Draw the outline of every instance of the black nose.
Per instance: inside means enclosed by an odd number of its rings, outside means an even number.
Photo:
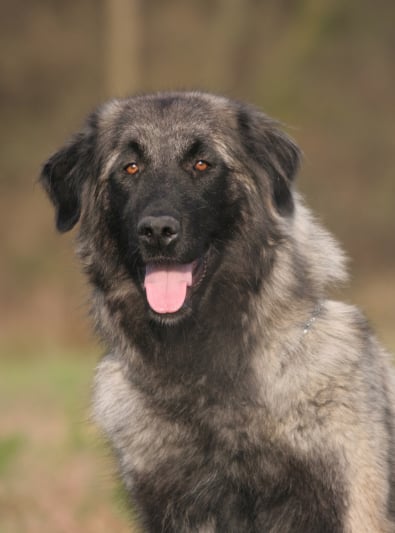
[[[178,239],[180,231],[180,224],[178,220],[170,216],[145,216],[139,221],[137,229],[140,241],[146,244],[165,247],[176,241]]]

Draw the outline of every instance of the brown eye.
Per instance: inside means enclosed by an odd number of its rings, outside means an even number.
[[[125,172],[130,175],[134,175],[139,171],[139,167],[137,163],[136,162],[132,162],[125,166],[124,169]]]
[[[204,172],[205,171],[209,168],[209,164],[205,161],[203,160],[199,160],[194,164],[193,168],[198,171],[200,172]]]

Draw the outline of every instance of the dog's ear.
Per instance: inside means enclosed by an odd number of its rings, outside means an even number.
[[[49,196],[55,207],[56,215],[56,226],[59,232],[65,232],[71,230],[79,220],[81,211],[81,198],[83,185],[93,170],[94,148],[94,137],[92,129],[88,125],[85,129],[73,136],[71,140],[63,147],[51,156],[43,166],[41,174],[39,179]]]
[[[292,184],[299,167],[301,153],[297,146],[279,127],[277,123],[256,109],[242,105],[238,112],[238,124],[243,144],[249,155],[263,168],[270,179],[274,203],[279,213],[286,216],[292,214],[293,210]]]

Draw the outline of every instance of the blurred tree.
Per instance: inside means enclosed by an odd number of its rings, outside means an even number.
[[[105,74],[105,90],[106,96],[125,96],[141,89],[142,80],[140,59],[141,55],[141,40],[143,31],[143,23],[139,0],[104,0],[103,7]]]

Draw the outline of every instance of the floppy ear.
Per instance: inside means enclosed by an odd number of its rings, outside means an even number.
[[[277,123],[256,109],[244,106],[238,111],[238,124],[243,143],[248,153],[265,171],[270,178],[274,203],[281,215],[289,215],[293,213],[292,183],[299,167],[301,153],[296,144],[283,132],[279,128]]]
[[[50,157],[44,165],[39,179],[49,196],[55,207],[56,215],[56,226],[59,232],[65,232],[71,230],[78,221],[80,216],[81,208],[81,196],[83,185],[92,171],[93,157],[93,137],[88,129],[75,135],[70,142]]]

